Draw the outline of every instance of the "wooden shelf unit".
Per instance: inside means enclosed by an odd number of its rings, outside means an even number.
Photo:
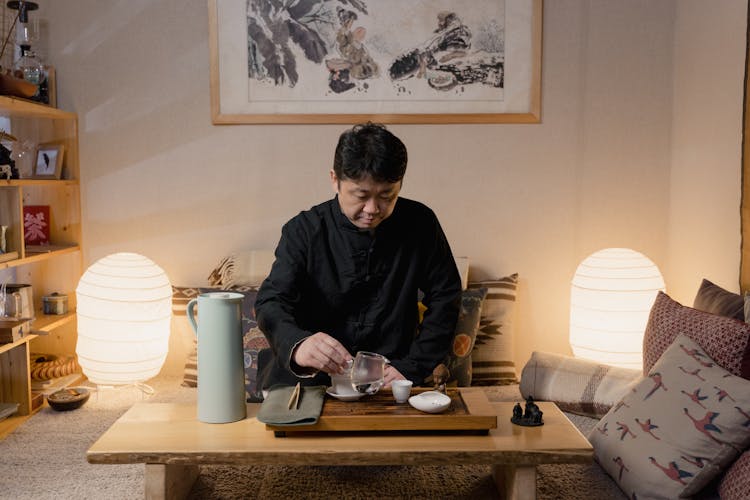
[[[76,114],[22,99],[0,96],[0,116],[10,120],[10,130],[4,130],[22,141],[28,141],[34,144],[55,143],[64,145],[62,180],[38,179],[0,180],[0,225],[9,226],[6,235],[6,251],[17,253],[17,258],[0,262],[0,281],[15,273],[14,282],[32,284],[36,314],[31,330],[47,332],[46,336],[30,334],[14,343],[0,344],[0,402],[19,403],[18,413],[0,421],[0,440],[33,414],[30,372],[30,353],[35,352],[65,356],[74,355],[76,341],[75,288],[82,273],[80,186],[80,175],[78,141],[78,119]],[[50,250],[36,248],[32,253],[24,244],[23,205],[50,205]],[[65,293],[69,298],[69,312],[64,315],[45,315],[41,313],[42,297],[54,292]],[[14,143],[3,142],[12,149]]]
[[[28,335],[14,343],[0,344],[0,393],[4,402],[20,403],[17,413],[5,419],[0,422],[0,440],[8,434],[27,419],[32,414],[30,378],[29,373],[30,364],[29,351],[29,342],[36,336]]]

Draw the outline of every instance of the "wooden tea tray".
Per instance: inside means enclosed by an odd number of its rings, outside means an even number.
[[[345,402],[326,395],[321,415],[316,424],[300,426],[284,426],[266,425],[266,430],[273,430],[278,437],[290,432],[367,431],[479,431],[486,432],[497,427],[497,415],[481,388],[459,388],[446,391],[452,402],[451,407],[441,413],[429,414],[413,408],[408,402],[400,404],[395,402],[390,390],[382,390],[371,396],[365,396],[357,401]],[[411,390],[413,395],[430,389]]]

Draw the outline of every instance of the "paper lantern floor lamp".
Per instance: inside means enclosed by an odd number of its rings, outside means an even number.
[[[88,268],[81,278],[76,289],[77,304],[78,338],[76,349],[79,363],[88,379],[97,385],[116,385],[137,384],[157,375],[166,359],[170,329],[172,289],[168,277],[162,269],[146,257],[133,253],[117,253],[98,260]]]
[[[574,356],[606,364],[628,368],[642,369],[642,342],[650,311],[658,291],[665,291],[665,284],[659,269],[649,258],[634,250],[623,248],[607,248],[588,256],[578,267],[573,278],[571,288],[570,325],[570,343]]]

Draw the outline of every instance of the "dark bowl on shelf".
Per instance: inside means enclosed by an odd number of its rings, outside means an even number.
[[[90,397],[90,393],[88,389],[80,387],[72,387],[59,390],[51,394],[47,398],[48,403],[53,410],[62,411],[67,411],[76,409],[82,406]]]

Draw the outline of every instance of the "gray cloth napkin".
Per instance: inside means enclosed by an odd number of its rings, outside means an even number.
[[[321,413],[325,395],[325,386],[309,386],[300,388],[299,405],[297,409],[293,408],[289,409],[288,406],[291,395],[294,390],[294,386],[276,385],[271,387],[258,412],[257,419],[264,423],[277,426],[288,426],[311,425],[316,423]]]

